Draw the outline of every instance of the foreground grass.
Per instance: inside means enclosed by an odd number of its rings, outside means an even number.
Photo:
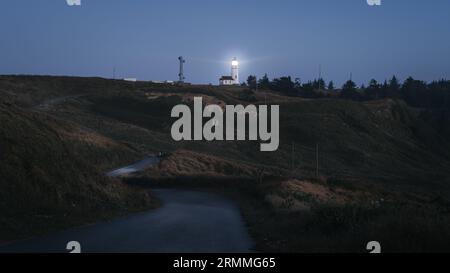
[[[115,206],[105,203],[103,208],[80,209],[48,208],[41,210],[21,211],[11,210],[2,214],[0,218],[0,243],[8,243],[17,240],[25,239],[40,236],[67,229],[85,225],[92,224],[119,218],[135,213],[158,208],[160,204],[158,200],[146,194],[144,196],[141,189],[132,189],[128,200],[120,206]]]

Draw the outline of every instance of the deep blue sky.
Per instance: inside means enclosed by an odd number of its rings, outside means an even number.
[[[249,74],[262,75],[267,72],[270,78],[285,75],[299,77],[304,81],[316,78],[321,63],[324,78],[341,84],[352,72],[354,79],[359,85],[373,77],[381,81],[395,73],[402,79],[409,75],[426,80],[450,78],[450,0],[383,0],[382,7],[369,7],[364,0],[230,0],[226,1],[202,0],[82,0],[82,7],[68,7],[64,0],[3,0],[0,6],[0,74],[40,74],[112,77],[113,66],[117,68],[117,77],[136,77],[140,79],[175,80],[177,75],[178,56],[183,55],[187,59],[186,76],[188,81],[196,83],[216,83],[220,75],[229,73],[229,62],[234,55],[241,60],[241,81]]]

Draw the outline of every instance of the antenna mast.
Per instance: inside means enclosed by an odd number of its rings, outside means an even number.
[[[180,63],[179,72],[179,83],[184,83],[185,78],[184,75],[184,63],[186,62],[184,58],[181,56],[178,58]]]

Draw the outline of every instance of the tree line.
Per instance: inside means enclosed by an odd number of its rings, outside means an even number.
[[[297,78],[293,80],[290,76],[281,77],[270,80],[267,75],[259,79],[251,74],[243,85],[248,86],[250,90],[270,90],[281,93],[288,96],[297,96],[307,98],[337,98],[364,101],[384,99],[388,98],[397,99],[402,99],[410,105],[415,107],[436,108],[445,108],[450,109],[450,81],[443,79],[429,83],[409,77],[404,82],[400,82],[396,76],[381,83],[374,79],[370,80],[367,86],[363,84],[359,87],[352,79],[345,82],[341,88],[336,88],[333,80],[327,83],[321,78],[303,83]]]

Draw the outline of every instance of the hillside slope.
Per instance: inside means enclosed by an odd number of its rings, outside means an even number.
[[[129,188],[120,181],[107,178],[101,170],[105,163],[111,167],[125,161],[133,160],[134,156],[132,151],[118,143],[101,135],[41,113],[23,110],[7,102],[0,101],[0,145],[1,149],[0,160],[0,241],[42,233],[50,230],[98,220],[149,207],[152,203],[148,193]]]
[[[357,179],[370,182],[386,182],[390,185],[402,185],[432,189],[449,187],[450,147],[448,126],[449,114],[409,107],[401,101],[386,100],[367,102],[358,102],[335,99],[318,99],[312,100],[282,96],[273,92],[261,91],[248,98],[246,89],[237,87],[191,86],[177,86],[154,84],[142,82],[132,83],[94,78],[0,76],[0,91],[14,103],[28,110],[34,106],[63,97],[68,98],[57,105],[38,110],[69,123],[76,124],[125,145],[137,154],[184,149],[242,162],[283,170],[301,177],[315,176],[316,160],[316,147],[319,147],[319,166],[321,175],[341,179]],[[170,136],[170,128],[175,119],[169,118],[172,107],[181,103],[192,105],[193,96],[203,96],[205,103],[230,104],[280,104],[280,149],[272,153],[260,153],[258,142],[173,142]]]

